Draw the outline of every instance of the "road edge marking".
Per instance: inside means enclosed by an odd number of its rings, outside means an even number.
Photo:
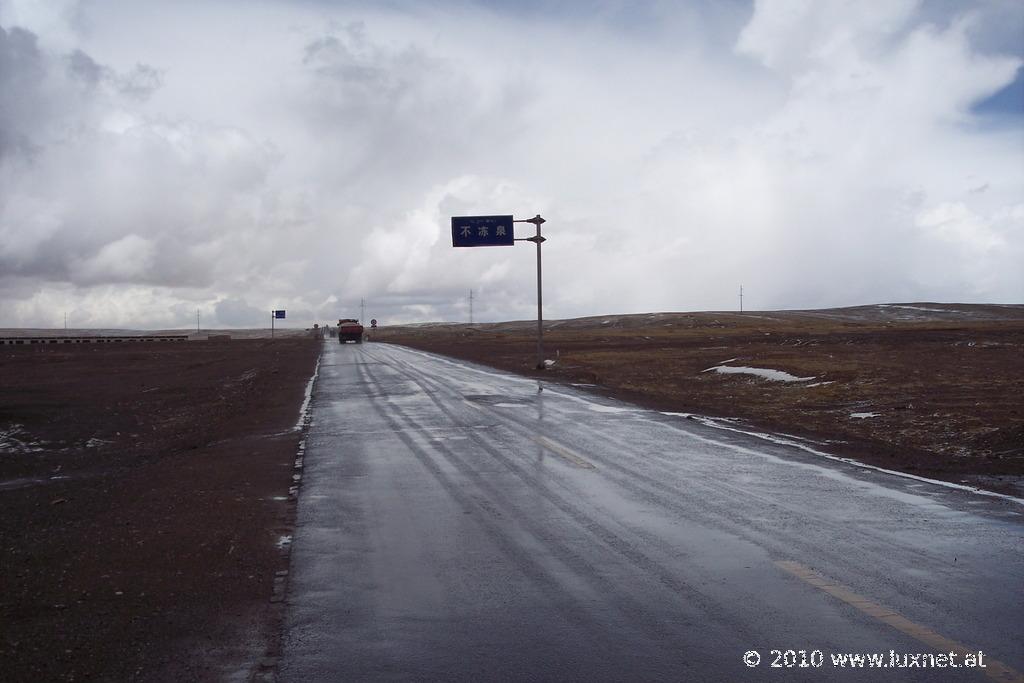
[[[778,560],[773,563],[779,568],[822,591],[852,606],[867,615],[890,626],[924,644],[945,652],[954,652],[962,655],[975,652],[959,642],[952,640],[910,620],[898,613],[870,600],[835,582],[796,561]],[[1005,664],[990,657],[986,657],[987,666],[981,670],[985,675],[994,680],[1003,682],[1024,683],[1024,675]]]

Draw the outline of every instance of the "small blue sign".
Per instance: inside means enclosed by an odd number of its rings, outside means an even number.
[[[512,215],[500,215],[496,216],[473,216],[451,217],[453,247],[506,246],[512,246],[514,241],[514,224]]]
[[[284,310],[275,310],[274,313],[274,317],[277,319],[285,319],[286,315],[286,311]]]

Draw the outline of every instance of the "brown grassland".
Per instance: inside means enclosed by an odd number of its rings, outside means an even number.
[[[0,659],[4,681],[93,680],[222,680],[232,675],[246,677],[276,645],[281,614],[273,599],[277,572],[287,569],[288,553],[277,545],[294,520],[294,501],[288,496],[301,432],[294,430],[305,388],[321,346],[308,339],[281,339],[38,346],[0,346],[0,581]]]

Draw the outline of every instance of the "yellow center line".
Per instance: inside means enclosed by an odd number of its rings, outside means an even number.
[[[547,450],[561,457],[580,468],[587,469],[596,469],[596,467],[582,456],[571,449],[542,436],[535,437],[535,442]]]
[[[977,653],[956,641],[952,640],[916,623],[893,611],[862,596],[795,561],[775,561],[776,565],[788,573],[856,608],[860,611],[941,652],[954,652],[961,655]],[[986,667],[980,670],[995,681],[1024,683],[1024,675],[1010,667],[986,655],[985,661]]]

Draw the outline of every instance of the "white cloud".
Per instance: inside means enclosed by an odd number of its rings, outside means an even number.
[[[150,240],[131,234],[103,246],[98,252],[84,260],[72,264],[72,281],[85,283],[100,282],[145,280],[155,265],[155,245]]]
[[[916,219],[916,225],[926,233],[926,238],[934,237],[950,243],[956,248],[970,252],[985,252],[1005,245],[1004,238],[992,229],[991,222],[974,213],[962,202],[943,203],[919,213]],[[1018,206],[1005,213],[1008,218],[1020,217],[1022,207]]]
[[[545,214],[546,310],[555,317],[625,311],[732,308],[741,282],[753,307],[802,307],[917,299],[1019,301],[1024,288],[1014,262],[1024,240],[1024,126],[989,127],[971,106],[1011,81],[1022,60],[1006,51],[998,28],[1021,19],[1024,8],[994,1],[942,12],[915,2],[757,2],[745,13],[733,5],[650,5],[627,27],[620,12],[536,11],[517,16],[460,3],[413,9],[267,2],[240,10],[233,3],[34,3],[0,0],[0,87],[8,94],[0,105],[0,289],[12,312],[4,324],[53,324],[48,306],[73,306],[96,324],[190,325],[197,307],[227,326],[282,306],[297,325],[354,315],[362,297],[379,320],[465,317],[467,289],[476,290],[478,318],[531,317],[534,303],[533,246],[455,251],[449,244],[449,216],[474,213]]]

